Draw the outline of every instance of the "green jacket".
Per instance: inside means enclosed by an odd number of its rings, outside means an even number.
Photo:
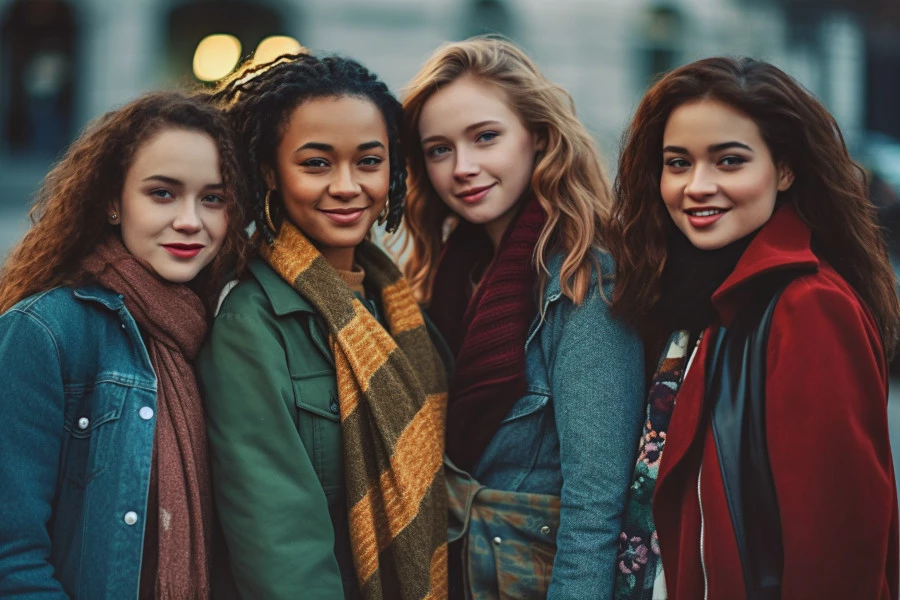
[[[252,277],[239,283],[225,299],[196,365],[206,404],[215,497],[238,588],[244,598],[341,598],[358,596],[348,532],[335,369],[325,329],[313,307],[264,262],[256,258],[249,267]]]
[[[259,258],[250,262],[251,277],[240,282],[225,299],[196,365],[206,403],[215,499],[232,562],[235,580],[243,597],[273,599],[306,597],[320,599],[360,597],[351,555],[341,447],[341,433],[334,361],[325,324],[310,303]],[[429,330],[448,366],[452,360],[448,349],[429,322]],[[363,301],[378,318],[379,311],[372,301]]]

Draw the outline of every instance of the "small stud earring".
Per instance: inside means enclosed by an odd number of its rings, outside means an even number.
[[[111,222],[115,223],[118,219],[118,214],[115,212],[113,212],[110,216],[110,218]]]

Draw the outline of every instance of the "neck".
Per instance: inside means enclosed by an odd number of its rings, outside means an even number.
[[[355,261],[355,247],[343,248],[323,248],[319,247],[318,250],[331,267],[339,271],[352,271],[353,265]]]

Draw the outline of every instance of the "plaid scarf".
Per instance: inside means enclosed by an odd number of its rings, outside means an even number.
[[[620,535],[618,560],[616,566],[615,600],[653,600],[654,582],[662,570],[658,540],[652,513],[652,502],[660,463],[666,440],[666,434],[677,395],[684,377],[689,354],[688,350],[689,334],[686,330],[678,330],[671,335],[666,345],[650,387],[646,422],[639,443],[639,452],[622,521],[623,530]]]
[[[443,364],[431,342],[423,317],[409,286],[391,259],[367,240],[356,248],[355,261],[366,271],[366,281],[378,289],[387,324],[387,332],[355,296],[331,266],[297,228],[285,220],[273,245],[261,244],[259,253],[278,274],[315,307],[327,325],[336,367],[352,552],[360,589],[366,599],[447,598],[447,495],[442,464],[447,388]]]

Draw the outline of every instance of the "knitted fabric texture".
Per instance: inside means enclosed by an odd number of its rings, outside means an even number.
[[[526,392],[525,345],[528,329],[537,312],[535,297],[536,269],[533,263],[534,249],[547,217],[536,198],[531,197],[525,204],[517,219],[508,229],[478,288],[466,305],[459,294],[466,289],[471,270],[492,248],[478,237],[483,235],[483,228],[462,223],[451,236],[443,253],[436,277],[430,315],[456,355],[455,371],[451,382],[448,412],[447,453],[457,466],[469,472],[474,467],[513,405]]]
[[[430,339],[420,310],[406,281],[391,259],[367,240],[357,247],[355,259],[365,272],[368,286],[379,291],[388,332],[343,283],[339,275],[295,226],[286,220],[273,244],[260,244],[260,254],[293,288],[313,305],[327,325],[336,367],[352,552],[361,593],[368,599],[447,598],[447,491],[442,469],[443,441],[447,395],[443,364]]]
[[[192,365],[207,331],[206,312],[201,299],[186,286],[165,281],[155,273],[150,265],[132,255],[117,237],[110,237],[82,262],[81,269],[104,286],[122,295],[127,309],[139,327],[157,380],[156,421],[141,573],[140,597],[183,599],[207,598],[209,594],[208,568],[213,519],[210,474],[204,409]]]
[[[657,477],[666,439],[666,434],[677,395],[684,377],[688,353],[689,332],[679,329],[671,335],[650,387],[647,417],[639,443],[639,452],[622,521],[623,531],[620,536],[618,557],[616,567],[615,600],[652,600],[654,583],[662,568],[658,540],[652,514],[652,503]]]

